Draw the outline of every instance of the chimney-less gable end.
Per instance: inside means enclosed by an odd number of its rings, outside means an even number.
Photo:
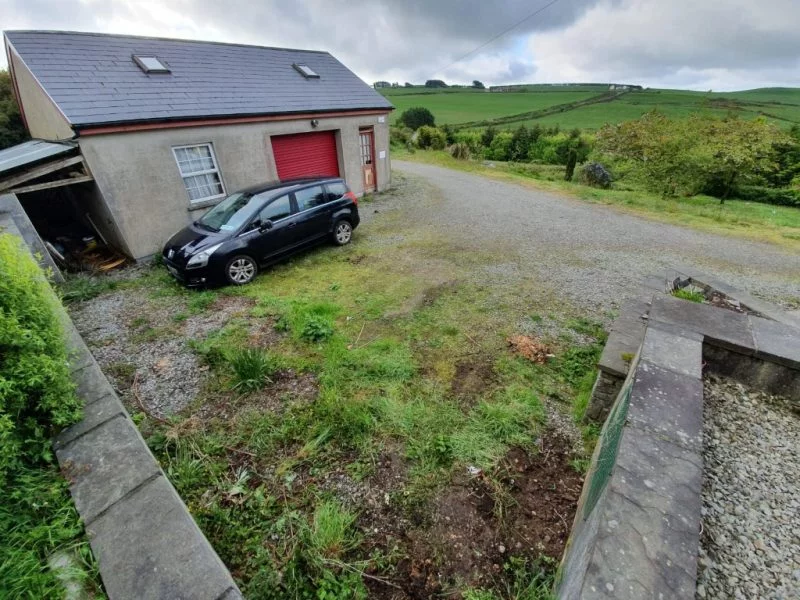
[[[291,66],[307,79],[319,79],[320,77],[318,74],[305,64],[299,64],[295,63]]]
[[[155,56],[131,55],[134,61],[144,73],[150,74],[151,73],[171,73],[170,69]]]

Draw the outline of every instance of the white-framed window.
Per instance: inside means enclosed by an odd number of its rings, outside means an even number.
[[[226,196],[213,148],[210,143],[194,145],[178,146],[172,148],[177,164],[191,203],[198,203],[220,198]]]

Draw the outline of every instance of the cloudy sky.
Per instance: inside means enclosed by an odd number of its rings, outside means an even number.
[[[478,78],[488,84],[523,82],[616,82],[658,87],[729,90],[778,85],[800,87],[800,0],[558,0],[535,16],[523,20],[551,0],[214,0],[0,0],[0,26],[4,29],[57,29],[161,36],[328,50],[368,82],[379,80],[420,82],[437,77],[450,82],[469,82]],[[518,22],[520,26],[463,59],[468,53]]]

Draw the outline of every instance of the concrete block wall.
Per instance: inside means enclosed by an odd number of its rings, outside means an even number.
[[[210,600],[242,598],[228,570],[194,521],[186,506],[164,474],[130,417],[65,311],[62,316],[68,336],[72,374],[79,396],[84,402],[84,417],[82,421],[63,431],[53,441],[60,466],[70,482],[70,490],[77,509],[84,523],[105,589],[111,599],[152,599],[177,598]]]
[[[605,422],[584,486],[572,530],[557,578],[558,599],[629,598],[694,598],[701,517],[703,393],[701,368],[705,367],[800,402],[800,328],[794,327],[795,317],[726,285],[723,293],[756,310],[761,317],[690,302],[645,288],[650,297],[644,326],[622,314],[611,330],[624,337],[626,328],[634,328],[630,339],[641,337],[636,356],[610,412],[615,419],[622,407],[625,421],[613,454],[608,453],[611,417]],[[601,406],[620,374],[610,358],[595,387],[597,406]],[[694,272],[697,281],[712,281],[716,290],[720,282]],[[601,380],[610,371],[610,380]],[[598,478],[603,487],[598,494]]]

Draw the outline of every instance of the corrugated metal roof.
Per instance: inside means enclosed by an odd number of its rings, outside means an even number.
[[[58,143],[39,140],[32,140],[1,150],[0,151],[0,175],[1,175],[21,167],[63,154],[67,153],[75,149],[76,145],[72,143]]]
[[[81,126],[161,120],[363,109],[392,109],[391,103],[365,83],[327,52],[299,50],[180,40],[85,33],[35,31],[8,31],[4,36],[73,125]],[[169,67],[170,73],[144,73],[134,61],[132,55],[154,56]],[[292,66],[296,63],[308,65],[320,78],[305,78]]]

